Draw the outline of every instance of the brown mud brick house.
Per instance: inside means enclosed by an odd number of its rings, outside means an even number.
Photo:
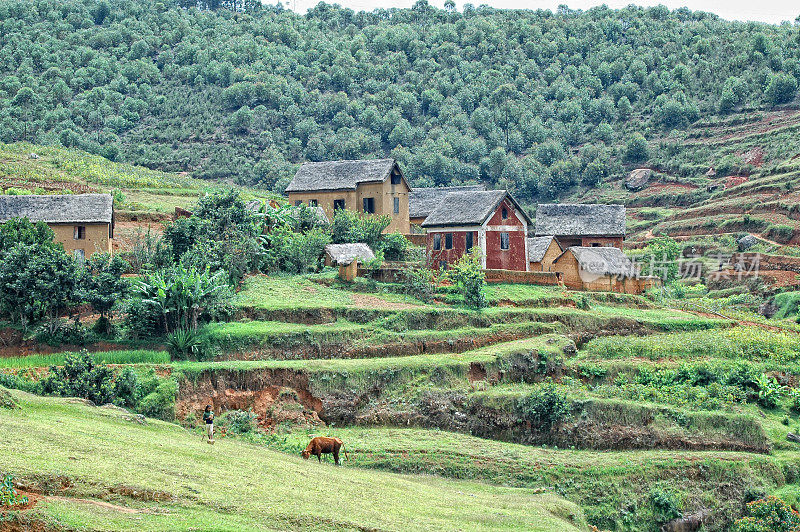
[[[410,223],[412,226],[420,226],[443,198],[450,192],[475,191],[486,191],[485,185],[467,185],[465,186],[439,187],[425,188],[415,188],[411,190],[409,197],[409,211]]]
[[[561,255],[562,250],[554,236],[540,236],[538,237],[532,237],[527,239],[527,247],[529,266],[529,271],[549,271],[553,261]]]
[[[586,247],[574,246],[567,249],[555,259],[550,267],[551,271],[560,273],[561,280],[566,287],[579,290],[602,291],[609,291],[633,294],[639,294],[657,284],[657,279],[652,277],[640,277],[638,270],[632,261],[617,247]]]
[[[554,236],[563,250],[572,246],[593,247],[602,247],[611,246],[622,249],[626,228],[626,211],[624,205],[586,204],[538,204],[536,213],[535,236]]]
[[[44,221],[55,234],[54,240],[62,244],[65,250],[79,258],[86,258],[97,252],[111,252],[114,226],[113,197],[108,194],[77,194],[75,195],[34,195],[0,196],[0,224],[14,218],[27,218],[32,222]]]
[[[329,220],[333,220],[335,209],[345,209],[366,214],[389,215],[392,219],[385,232],[399,232],[406,235],[410,232],[409,215],[409,196],[410,188],[397,162],[393,159],[381,159],[379,160],[353,160],[322,162],[308,162],[303,164],[287,187],[286,192],[291,203],[297,205],[301,203],[322,208]]]
[[[466,191],[448,193],[424,221],[422,227],[427,230],[426,241],[427,266],[438,269],[445,269],[476,245],[482,251],[484,269],[499,269],[528,271],[527,242],[527,232],[531,220],[515,200],[504,190]]]
[[[325,265],[330,266],[336,264],[339,268],[339,276],[342,280],[351,281],[356,277],[358,269],[358,263],[373,260],[376,258],[370,247],[365,243],[346,243],[344,244],[329,244],[325,246]]]

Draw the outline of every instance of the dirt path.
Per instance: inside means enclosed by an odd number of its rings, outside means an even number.
[[[131,508],[103,501],[86,499],[57,496],[47,496],[43,499],[62,502],[86,504],[109,510],[111,510],[126,514],[130,514],[149,513],[149,510]]]

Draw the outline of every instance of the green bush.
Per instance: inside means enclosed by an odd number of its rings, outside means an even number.
[[[376,252],[382,252],[385,259],[389,261],[397,261],[404,260],[407,251],[411,244],[409,240],[403,235],[397,232],[393,232],[385,235],[381,241],[379,248]]]
[[[485,275],[482,268],[482,256],[479,247],[473,247],[471,251],[463,256],[451,266],[447,273],[448,277],[456,284],[464,299],[465,304],[471,308],[480,309],[486,306],[486,300],[483,288],[485,283]]]
[[[252,410],[245,411],[241,410],[232,410],[224,413],[215,420],[215,425],[228,431],[235,434],[242,434],[255,432],[257,428],[256,421],[257,417]]]
[[[114,397],[114,374],[108,367],[102,364],[96,364],[92,356],[85,350],[79,353],[68,353],[65,357],[64,366],[51,366],[48,375],[42,381],[43,393],[62,396],[85,398],[99,405],[111,402]]]
[[[161,419],[167,421],[172,421],[175,416],[175,412],[174,408],[178,390],[178,385],[174,380],[169,379],[159,381],[154,390],[143,397],[137,404],[136,410],[146,416]]]
[[[374,250],[379,250],[384,237],[383,232],[391,221],[391,217],[387,215],[369,215],[341,209],[337,210],[331,225],[332,243],[365,243]]]
[[[406,267],[401,271],[402,289],[404,293],[425,302],[432,302],[435,283],[435,273],[431,270],[427,268],[420,268]]]
[[[531,422],[537,430],[548,431],[558,424],[566,420],[570,415],[570,406],[565,396],[559,392],[555,384],[548,382],[532,393],[517,400],[515,404],[515,411],[521,420]]]
[[[13,484],[13,475],[8,474],[3,478],[3,482],[0,485],[0,507],[4,506],[8,507],[16,505],[24,505],[28,503],[28,497],[24,496],[19,496]]]
[[[659,487],[655,487],[649,491],[649,498],[653,508],[656,521],[662,524],[682,516],[679,501],[675,493],[670,490],[666,490]]]

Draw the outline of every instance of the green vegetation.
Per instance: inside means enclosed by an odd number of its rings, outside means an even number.
[[[195,177],[227,179],[282,191],[297,164],[303,160],[344,159],[390,154],[400,159],[415,186],[479,180],[508,187],[523,198],[550,197],[624,173],[623,164],[647,161],[681,176],[710,161],[653,146],[666,131],[681,135],[702,115],[711,123],[735,121],[726,114],[742,109],[764,109],[793,100],[797,89],[797,30],[793,26],[730,22],[705,13],[665,7],[544,11],[509,11],[468,6],[462,12],[418,2],[413,8],[354,13],[338,6],[320,5],[301,16],[280,7],[251,2],[236,5],[208,2],[198,9],[191,3],[124,2],[115,5],[47,2],[32,11],[13,1],[0,14],[7,27],[0,69],[0,140],[75,146],[106,157],[170,171],[190,170]],[[795,143],[767,157],[778,162]]]
[[[93,357],[97,363],[121,365],[119,364],[165,364],[170,362],[169,354],[164,351],[140,350],[121,350],[94,353]],[[63,365],[67,353],[57,353],[53,354],[40,354],[15,357],[0,358],[0,368],[11,368],[16,369],[55,366]]]
[[[434,528],[561,530],[587,528],[579,508],[557,496],[470,482],[365,471],[351,467],[334,468],[236,441],[218,440],[212,451],[199,437],[177,426],[153,420],[142,425],[128,420],[126,414],[50,398],[39,398],[15,392],[22,409],[0,412],[0,419],[7,431],[0,444],[4,467],[14,471],[18,478],[40,483],[40,488],[60,497],[39,502],[30,515],[49,525],[70,528],[93,527],[109,530],[154,529],[253,530],[299,528],[312,529],[399,528],[411,523],[423,523]],[[69,480],[67,489],[54,488],[40,480],[52,475]],[[336,496],[336,504],[331,504],[331,486],[350,485]],[[175,474],[191,470],[192,474],[175,484]],[[409,499],[427,501],[424,505],[407,505]],[[111,503],[103,509],[97,502]]]

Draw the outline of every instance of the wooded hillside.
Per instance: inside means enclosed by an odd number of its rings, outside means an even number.
[[[561,196],[575,185],[593,186],[605,179],[622,176],[631,164],[665,157],[656,143],[675,129],[680,131],[705,114],[765,110],[794,100],[800,75],[800,33],[795,25],[726,22],[711,14],[659,7],[613,10],[602,7],[586,11],[506,11],[487,8],[437,9],[420,0],[413,8],[362,13],[321,3],[304,17],[281,8],[248,4],[186,9],[168,2],[134,1],[19,0],[0,4],[0,142],[25,141],[76,147],[114,159],[169,171],[188,171],[199,178],[221,178],[282,191],[299,161],[393,155],[401,161],[415,186],[479,181],[510,188],[524,201]],[[685,176],[721,157],[713,149],[698,161],[685,161],[669,172]]]

